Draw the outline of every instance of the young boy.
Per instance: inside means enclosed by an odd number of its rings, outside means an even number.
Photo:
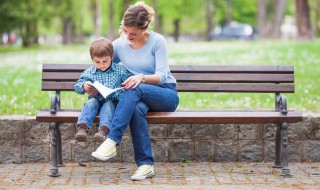
[[[74,138],[78,141],[85,142],[87,139],[87,134],[99,110],[100,110],[99,120],[100,118],[99,128],[98,132],[94,135],[94,139],[100,142],[104,141],[109,131],[109,127],[111,124],[112,119],[116,105],[120,98],[121,94],[121,90],[116,91],[105,99],[98,92],[95,88],[90,85],[90,82],[98,81],[104,85],[110,88],[116,88],[121,87],[123,82],[132,74],[119,64],[111,63],[114,55],[113,47],[112,43],[108,40],[104,38],[96,39],[91,45],[90,50],[90,55],[93,62],[93,66],[85,70],[81,75],[74,86],[74,90],[80,94],[88,93],[88,101],[86,101],[77,122],[77,132]]]

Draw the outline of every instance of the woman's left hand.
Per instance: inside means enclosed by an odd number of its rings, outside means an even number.
[[[121,84],[123,85],[125,90],[130,89],[130,88],[134,89],[140,84],[143,79],[141,75],[139,74],[140,75],[135,75],[130,77]]]

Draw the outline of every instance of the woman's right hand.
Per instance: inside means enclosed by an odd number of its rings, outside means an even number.
[[[130,77],[122,83],[123,86],[125,90],[130,89],[130,88],[134,89],[142,82],[143,78],[144,77],[140,74],[136,75]]]
[[[95,97],[98,93],[98,91],[93,87],[88,84],[92,83],[88,81],[86,81],[83,85],[85,92],[91,97]]]

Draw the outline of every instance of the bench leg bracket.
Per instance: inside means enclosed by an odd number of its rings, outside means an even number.
[[[275,143],[275,162],[273,166],[271,167],[276,168],[282,168],[281,161],[281,148],[282,144],[281,141],[282,143],[281,128],[281,124],[277,124],[276,136]]]
[[[292,177],[292,174],[291,176],[290,171],[288,163],[288,136],[287,138],[288,131],[288,127],[287,123],[282,123],[281,129],[282,133],[282,171],[280,175],[284,177]]]
[[[58,132],[58,128],[57,123],[53,122],[50,123],[50,128],[52,131],[51,148],[51,166],[50,173],[48,175],[52,177],[57,177],[61,176],[58,170],[57,160],[58,156],[57,140]]]

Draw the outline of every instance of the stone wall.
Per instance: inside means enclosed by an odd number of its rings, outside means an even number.
[[[227,124],[185,124],[181,125],[175,124],[154,124],[149,126],[155,161],[161,162],[198,161],[213,161],[217,162],[228,161],[273,161],[274,157],[275,125],[271,124],[225,125]],[[50,143],[51,133],[48,123],[40,123],[35,121],[35,117],[13,116],[2,116],[0,119],[0,163],[50,162]],[[303,115],[303,121],[296,124],[289,124],[289,160],[297,162],[312,161],[320,161],[320,114]],[[97,129],[97,125],[93,125],[90,131],[90,139],[85,143],[79,143],[74,140],[75,130],[75,124],[71,123],[60,124],[62,135],[62,149],[64,162],[88,162],[95,161],[91,154],[98,146],[92,138]],[[121,144],[117,148],[118,156],[110,162],[133,162],[133,149],[130,137],[130,133],[127,129]]]

